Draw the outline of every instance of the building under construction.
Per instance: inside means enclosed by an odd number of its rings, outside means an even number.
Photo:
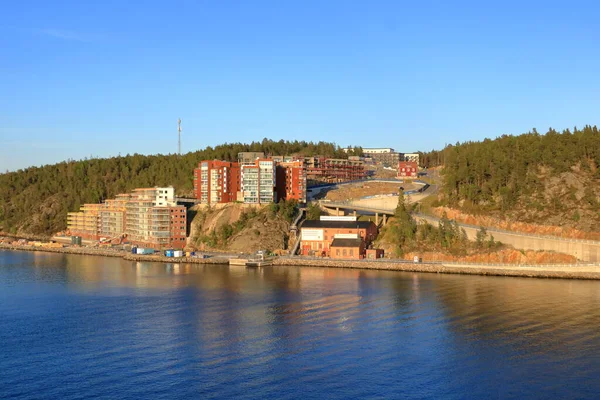
[[[360,160],[338,159],[319,157],[304,157],[304,164],[306,171],[306,178],[310,185],[314,185],[320,183],[337,183],[362,179],[366,178],[366,173],[364,165],[364,161]]]
[[[95,240],[99,240],[99,234],[101,229],[100,224],[100,214],[103,204],[83,204],[78,212],[69,212],[67,216],[67,224],[70,235],[82,237],[84,239]]]

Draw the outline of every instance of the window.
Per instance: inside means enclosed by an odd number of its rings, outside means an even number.
[[[345,248],[344,248],[342,251],[342,255],[344,256],[348,255],[346,254],[347,252]]]
[[[354,253],[353,249],[350,249],[349,251],[349,255],[352,256],[354,255]]]
[[[339,256],[340,254],[340,250],[338,249],[336,249],[336,256]]]

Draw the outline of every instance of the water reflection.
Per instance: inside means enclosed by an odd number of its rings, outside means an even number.
[[[541,395],[579,394],[571,397],[583,397],[595,388],[593,382],[600,369],[600,361],[593,355],[600,351],[600,291],[598,282],[404,273],[345,269],[272,267],[256,269],[223,265],[129,262],[120,259],[40,253],[0,252],[0,318],[0,340],[12,353],[0,359],[2,371],[27,370],[29,364],[41,370],[53,368],[48,360],[61,359],[60,365],[84,365],[84,386],[111,370],[121,368],[127,378],[147,387],[146,378],[170,386],[165,370],[186,381],[180,385],[197,394],[210,389],[216,397],[244,397],[250,386],[264,397],[294,385],[326,387],[330,393],[347,388],[354,388],[341,397],[363,397],[378,393],[384,397],[406,397],[407,382],[417,385],[421,397],[449,397],[454,392],[481,397],[494,392],[509,398],[513,393]],[[17,387],[18,376],[0,377],[0,387]],[[361,392],[367,385],[355,386],[356,376],[373,383],[372,392]],[[102,395],[98,384],[84,391],[90,397]],[[569,377],[569,384],[555,388],[556,379]],[[145,397],[149,394],[137,391],[132,397]],[[56,347],[58,356],[46,353]],[[128,382],[121,390],[133,390]],[[73,376],[82,374],[79,367]]]

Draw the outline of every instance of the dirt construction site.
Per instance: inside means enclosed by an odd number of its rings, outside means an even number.
[[[322,198],[323,199],[333,201],[343,201],[353,199],[359,199],[363,197],[368,196],[391,194],[397,194],[400,190],[405,191],[418,189],[422,186],[408,182],[403,183],[399,181],[400,182],[363,182],[354,184],[340,185],[326,192]]]

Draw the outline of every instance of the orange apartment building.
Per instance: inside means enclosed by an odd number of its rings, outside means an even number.
[[[156,249],[167,248],[184,248],[186,243],[186,211],[185,206],[177,206],[175,199],[173,187],[157,188],[144,188],[136,189],[132,192],[131,197],[126,206],[126,233],[129,241],[134,245]]]
[[[106,239],[110,240],[120,238],[126,230],[126,205],[132,196],[129,194],[118,194],[115,199],[107,199],[101,206],[99,214],[99,225],[100,229],[99,234],[99,239]]]
[[[377,235],[377,227],[372,221],[356,221],[354,217],[337,218],[340,219],[326,220],[308,220],[303,223],[301,227],[301,242],[300,246],[302,255],[331,256],[331,245],[335,239],[359,239],[363,242],[362,251],[370,245]]]
[[[212,161],[202,161],[194,171],[194,196],[204,204],[228,203],[237,200],[238,193],[241,189],[241,172],[240,163],[214,160]]]
[[[148,188],[136,189],[128,194],[121,194],[100,204],[86,204],[81,207],[79,212],[69,213],[67,219],[68,230],[71,236],[80,236],[85,239],[91,240],[110,239],[126,237],[129,242],[140,247],[163,248],[184,248],[186,243],[186,210],[184,206],[178,206],[175,200],[173,187],[165,188]]]
[[[103,206],[102,204],[83,204],[78,212],[69,212],[67,216],[67,226],[71,236],[78,236],[88,240],[99,240],[101,228],[100,223],[100,212]]]

